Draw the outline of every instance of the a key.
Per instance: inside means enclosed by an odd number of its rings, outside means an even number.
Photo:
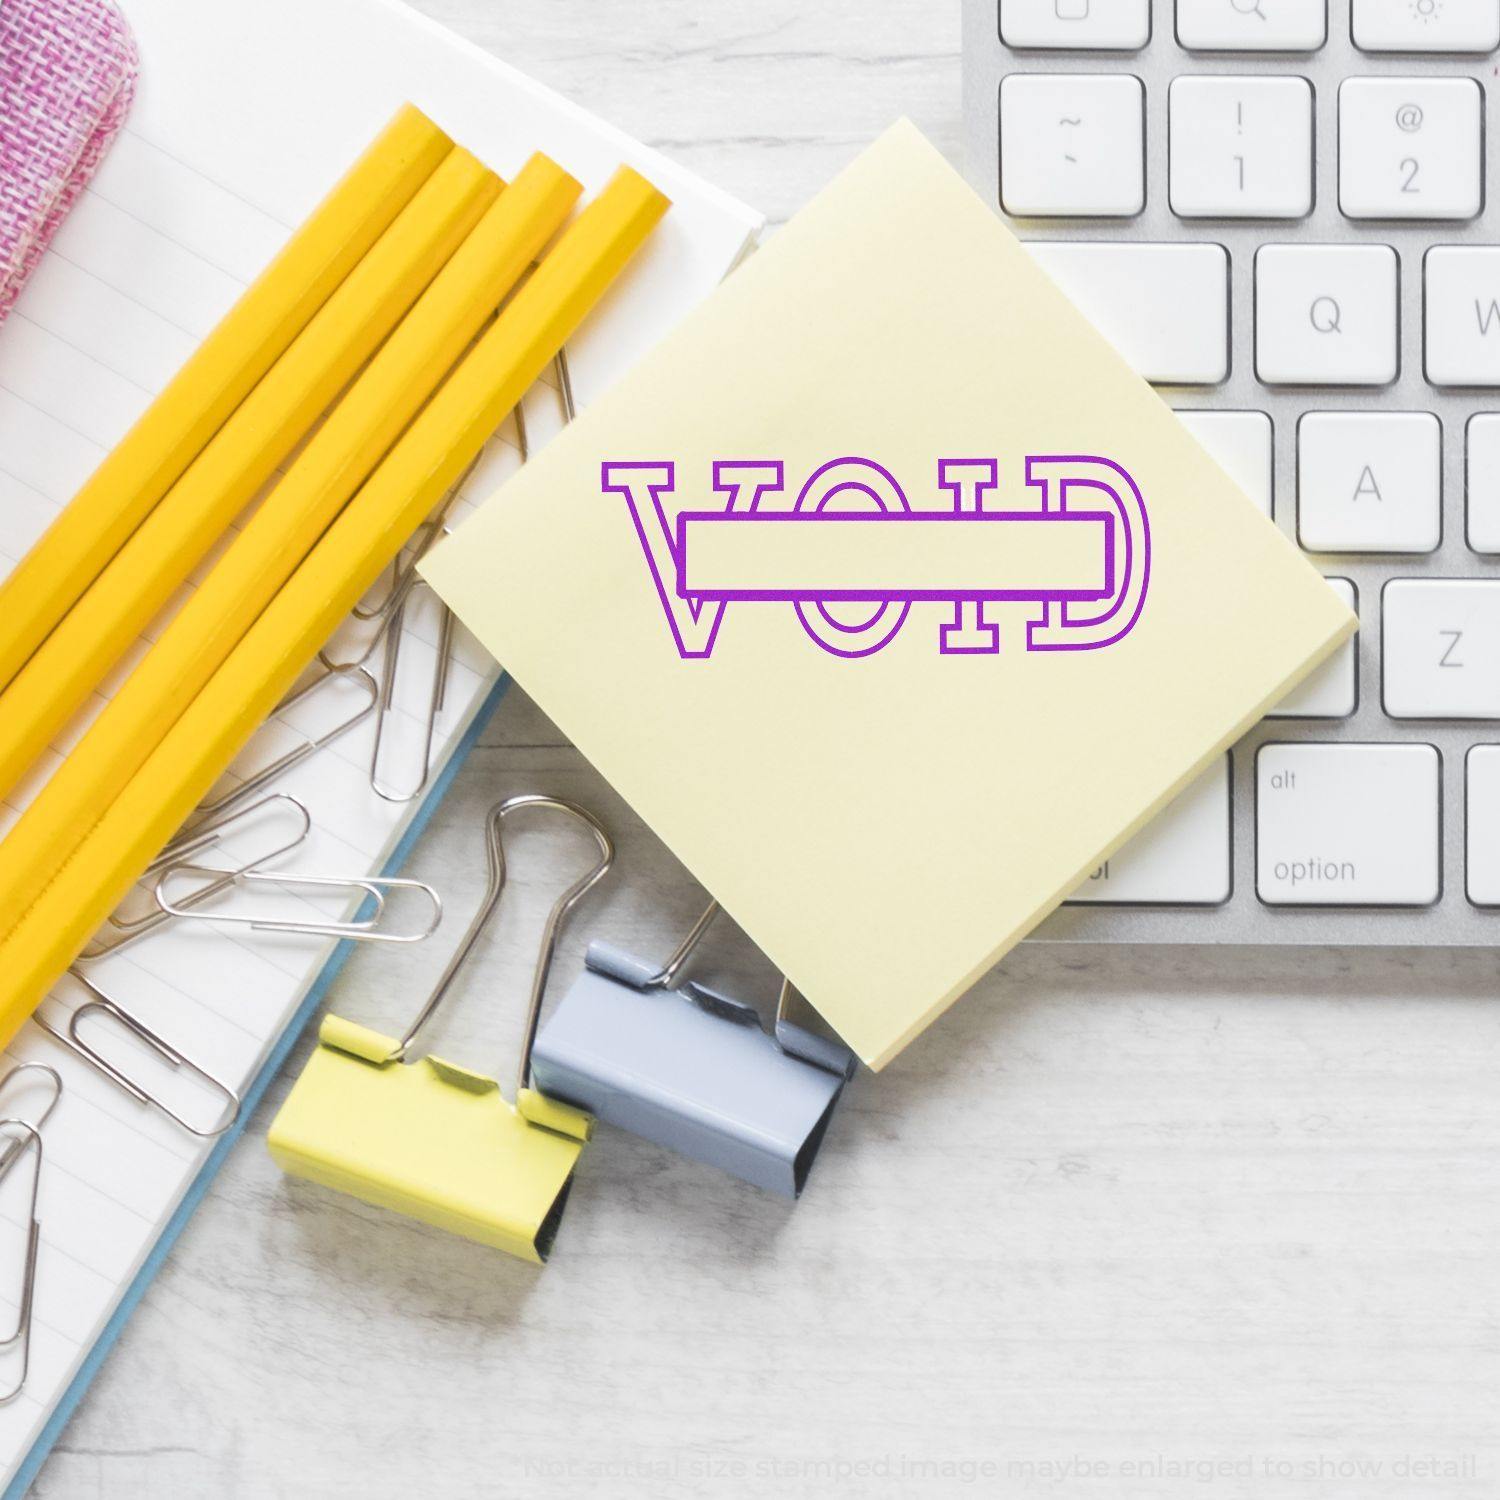
[[[1441,772],[1438,751],[1426,744],[1264,744],[1257,755],[1257,892],[1266,904],[1297,906],[1425,906],[1437,901],[1441,890],[1440,851]]]
[[[1081,904],[1144,904],[1155,903],[1217,905],[1227,900],[1232,892],[1229,759],[1227,755],[1171,802],[1151,823],[1091,874],[1069,900]]]
[[[1170,197],[1172,210],[1181,217],[1301,218],[1313,207],[1313,94],[1305,79],[1201,76],[1175,78],[1170,89]]]
[[[1470,748],[1466,758],[1466,877],[1468,899],[1477,905],[1500,906],[1500,745],[1477,745]]]
[[[1000,31],[1005,45],[1019,49],[1139,50],[1150,40],[1150,0],[1000,0]]]
[[[1500,387],[1500,248],[1491,246],[1433,247],[1425,257],[1425,359],[1427,379],[1436,385]]]
[[[1256,360],[1259,379],[1272,385],[1385,385],[1395,380],[1398,373],[1398,269],[1395,253],[1387,246],[1267,245],[1256,256]]]
[[[1500,553],[1500,413],[1475,414],[1468,423],[1466,438],[1467,540],[1471,549],[1484,553]]]
[[[1194,50],[1235,51],[1313,51],[1321,48],[1327,39],[1327,0],[1177,0],[1176,17],[1178,40],[1183,47]]]
[[[1371,52],[1448,53],[1484,53],[1500,47],[1500,0],[1352,0],[1352,35],[1357,47]]]
[[[1268,518],[1273,514],[1273,443],[1271,418],[1265,413],[1256,411],[1213,411],[1177,410],[1179,419],[1229,476]]]
[[[1354,714],[1358,701],[1357,660],[1357,636],[1338,648],[1332,657],[1283,698],[1268,718],[1343,718]],[[1350,609],[1358,612],[1357,593],[1352,581],[1331,577],[1327,582]]]
[[[1227,252],[1217,244],[1073,242],[1031,242],[1028,247],[1050,276],[1145,379],[1161,384],[1208,385],[1221,383],[1229,373],[1229,293]]]
[[[1383,700],[1386,713],[1397,718],[1500,719],[1500,580],[1454,580],[1394,579],[1385,584],[1382,607]]]
[[[1145,204],[1144,91],[1140,80],[1127,76],[1029,74],[1007,76],[1001,84],[1000,100],[1001,198],[1006,212],[1018,216],[1130,216],[1140,213]]]
[[[1298,532],[1301,545],[1310,551],[1420,553],[1434,551],[1441,541],[1441,427],[1432,413],[1324,412],[1307,414],[1300,420],[1298,435]]]
[[[1483,207],[1483,95],[1473,79],[1354,78],[1345,80],[1339,91],[1339,185],[1341,210],[1349,217],[1388,219],[1473,219]]]

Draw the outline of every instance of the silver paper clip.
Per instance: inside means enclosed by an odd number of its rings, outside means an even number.
[[[407,607],[417,587],[431,587],[420,578],[414,578],[403,593],[390,619],[380,685],[375,733],[369,764],[369,782],[373,791],[385,800],[399,804],[414,800],[426,787],[431,773],[432,751],[437,719],[444,705],[450,671],[454,618],[451,610],[440,600],[439,636],[428,701],[423,720],[423,735],[417,780],[408,789],[398,790],[380,778],[380,767],[386,724],[393,705]]]
[[[224,841],[236,828],[252,823],[272,809],[289,811],[297,830],[270,848],[255,853],[232,870],[218,871],[219,879],[186,896],[180,904],[189,907],[206,902],[233,883],[234,879],[275,861],[300,846],[311,832],[311,817],[304,803],[287,792],[270,793],[245,807],[220,812],[197,823],[174,839],[141,875],[142,883],[169,867]],[[120,907],[106,921],[107,934],[97,934],[75,962],[92,962],[105,957],[150,934],[171,918],[153,899],[148,909],[136,915],[126,915]]]
[[[21,1075],[36,1072],[51,1080],[50,1095],[39,1116],[26,1122],[39,1132],[57,1106],[63,1091],[62,1079],[57,1071],[49,1065],[38,1061],[25,1061],[15,1064],[0,1080],[0,1095],[8,1093]],[[26,1141],[12,1139],[0,1148],[0,1181],[5,1176],[19,1152],[25,1149]],[[19,1119],[19,1115],[8,1115],[7,1118]]]
[[[256,931],[306,935],[341,940],[403,944],[422,941],[436,931],[442,916],[442,901],[434,887],[416,879],[378,876],[352,877],[270,872],[254,867],[228,871],[180,860],[161,870],[154,886],[154,897],[164,918],[192,919],[247,926]],[[343,890],[363,898],[354,918],[321,920],[262,917],[241,913],[201,909],[211,898],[235,887],[256,885],[292,892],[299,890]],[[382,925],[391,896],[404,891],[420,892],[430,905],[430,916],[425,926],[393,931]],[[173,879],[185,876],[208,877],[206,882],[173,901],[165,890]]]
[[[565,424],[571,422],[576,416],[576,407],[570,369],[565,348],[559,350],[553,362],[558,381],[558,386]],[[513,413],[516,427],[517,443],[523,463],[529,461],[531,449],[523,402],[518,401]]]
[[[73,1009],[65,1032],[55,1027],[37,1011],[32,1018],[39,1027],[100,1072],[141,1105],[157,1110],[196,1137],[211,1138],[223,1133],[238,1117],[241,1101],[237,1093],[201,1067],[106,994],[76,968],[69,971],[69,976],[88,991],[92,998]],[[219,1117],[207,1128],[197,1126],[117,1068],[81,1037],[79,1030],[83,1018],[94,1013],[108,1018],[143,1044],[172,1069],[197,1078],[224,1101]]]
[[[331,670],[352,670],[366,664],[394,627],[407,595],[419,580],[417,566],[439,537],[447,534],[446,516],[488,449],[486,443],[459,475],[432,513],[416,530],[404,553],[390,564],[390,580],[378,603],[363,602],[352,611],[352,618],[362,623],[374,622],[376,628],[357,656],[344,660],[334,659],[327,646],[318,653],[320,663]]]
[[[29,1200],[27,1238],[15,1328],[9,1335],[0,1338],[0,1351],[7,1351],[19,1344],[20,1369],[14,1383],[0,1394],[0,1405],[5,1405],[20,1395],[27,1379],[35,1286],[40,1237],[40,1223],[37,1210],[43,1154],[41,1137],[36,1127],[29,1122],[14,1118],[0,1118],[0,1134],[7,1135],[9,1142],[5,1151],[5,1166],[0,1169],[1,1180],[29,1150],[34,1153]]]
[[[565,422],[571,422],[576,416],[576,405],[566,347],[560,348],[555,358],[554,363],[559,383],[559,389],[564,411]]]
[[[298,706],[331,681],[354,682],[366,699],[363,705],[316,736],[303,735],[303,743],[277,759],[219,798],[199,804],[198,812],[206,817],[222,816],[235,808],[292,769],[365,721],[375,711],[380,689],[373,676],[360,665],[323,663],[318,673],[306,684],[283,699],[274,712],[278,714]]]
[[[369,785],[382,799],[399,804],[410,802],[424,791],[430,778],[437,719],[445,703],[455,622],[452,612],[441,600],[436,655],[422,726],[421,747],[416,772],[409,785],[398,787],[383,775],[381,767],[388,717],[393,709],[406,612],[411,597],[418,587],[428,587],[416,572],[417,563],[439,536],[451,534],[445,520],[447,509],[479,461],[478,456],[451,489],[440,513],[426,522],[409,560],[398,568],[394,563],[391,582],[382,604],[362,614],[361,619],[379,619],[379,628],[358,661],[365,662],[383,638],[386,642],[377,711],[376,729],[369,764]],[[572,421],[577,413],[566,350],[560,350],[554,361],[565,424]],[[513,414],[522,464],[530,460],[531,445],[523,401],[517,401]]]
[[[698,983],[678,981],[720,908],[712,902],[668,961],[659,968],[597,941],[589,946],[585,971],[566,994],[536,1041],[533,1063],[537,1086],[548,1095],[615,1125],[785,1196],[796,1197],[802,1190],[854,1061],[849,1049],[802,1026],[792,1015],[805,1002],[783,978],[773,1034],[764,1032],[756,1008]]]
[[[325,647],[319,654],[320,663],[332,670],[362,669],[383,642],[387,646],[375,700],[376,730],[369,763],[370,788],[385,800],[398,803],[410,802],[425,789],[430,776],[432,747],[438,716],[445,702],[450,665],[454,619],[446,605],[442,605],[436,658],[425,722],[420,777],[409,790],[399,791],[381,779],[379,770],[387,717],[392,708],[407,604],[412,593],[425,583],[417,573],[418,563],[439,537],[449,534],[446,516],[486,451],[483,446],[450,487],[437,509],[417,529],[404,557],[392,561],[388,588],[378,604],[361,604],[352,612],[356,620],[375,623],[375,628],[359,655],[347,661],[336,661]]]

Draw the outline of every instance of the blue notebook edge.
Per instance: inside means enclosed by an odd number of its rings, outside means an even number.
[[[135,1309],[209,1189],[222,1164],[242,1136],[248,1122],[314,1014],[318,1011],[355,945],[349,939],[337,945],[242,1098],[242,1105],[236,1123],[220,1137],[167,1223],[7,1488],[2,1500],[21,1500],[55,1445]],[[398,874],[505,695],[511,679],[502,675],[478,711],[380,873],[387,876]]]

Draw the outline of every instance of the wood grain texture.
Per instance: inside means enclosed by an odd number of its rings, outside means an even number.
[[[263,1151],[264,1130],[287,1085],[277,1085],[137,1314],[35,1488],[41,1497],[531,1495],[579,1497],[1048,1495],[1075,1500],[1493,1497],[1500,1489],[1495,1393],[1500,1379],[1500,1010],[1493,954],[1074,950],[1023,948],[880,1078],[855,1081],[803,1201],[795,1209],[610,1131],[589,1148],[552,1264],[543,1272],[280,1176]],[[908,113],[950,152],[958,139],[957,6],[928,0],[729,1],[425,0],[432,14],[783,219],[897,114]],[[580,925],[645,952],[665,952],[698,912],[703,894],[537,710],[510,696],[414,860],[464,918],[482,884],[478,823],[492,800],[522,789],[575,795],[605,817],[621,842],[621,874]],[[529,832],[514,847],[515,898],[436,1043],[508,1078],[536,926],[577,843]],[[445,954],[359,954],[334,997],[341,1013],[395,1027]],[[716,947],[721,974],[769,999],[774,978],[744,940],[725,933]],[[577,967],[578,929],[559,960]]]

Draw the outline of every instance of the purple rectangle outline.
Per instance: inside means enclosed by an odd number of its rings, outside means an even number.
[[[1108,512],[1075,512],[997,511],[974,513],[926,512],[891,513],[763,512],[736,514],[719,511],[683,511],[676,516],[675,560],[676,564],[675,593],[684,600],[786,602],[825,600],[874,601],[1092,601],[1109,598],[1114,590],[1114,516]],[[873,521],[898,525],[915,520],[944,523],[1024,522],[1034,524],[1098,523],[1104,526],[1103,545],[1104,585],[1097,589],[1069,589],[1040,587],[1032,589],[935,589],[931,590],[811,587],[795,589],[687,590],[685,584],[687,523],[691,521],[730,525],[792,521],[802,525]]]

